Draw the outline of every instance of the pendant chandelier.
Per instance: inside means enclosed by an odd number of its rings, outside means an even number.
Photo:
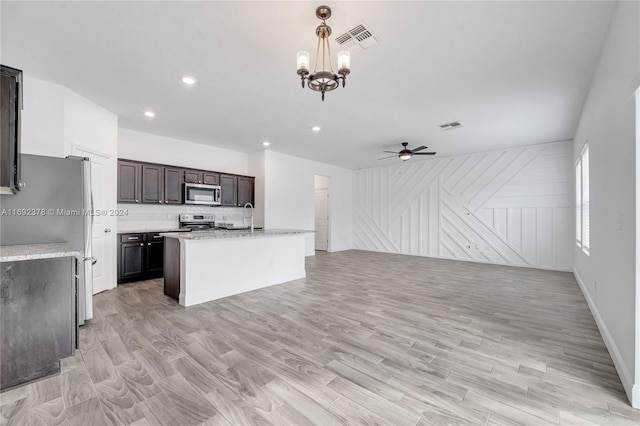
[[[346,77],[350,72],[350,51],[340,51],[338,54],[338,74],[334,72],[333,62],[330,49],[329,38],[331,34],[331,28],[326,24],[326,20],[331,16],[331,9],[327,6],[319,6],[316,10],[316,17],[323,22],[316,29],[316,34],[318,38],[314,68],[312,73],[309,72],[309,53],[305,51],[301,51],[297,53],[297,74],[301,77],[303,89],[306,81],[309,88],[322,93],[322,101],[324,101],[325,92],[335,90],[339,85],[340,79],[342,82],[342,86],[345,86]],[[327,69],[327,60],[329,67]]]

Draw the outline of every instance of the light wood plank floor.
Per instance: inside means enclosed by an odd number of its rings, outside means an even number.
[[[162,280],[126,284],[95,297],[95,319],[81,329],[81,351],[63,361],[60,375],[1,394],[2,424],[57,424],[80,425],[119,424],[153,425],[230,424],[318,425],[341,424],[435,425],[452,424],[529,424],[640,424],[640,412],[631,408],[581,292],[571,274],[565,273],[356,251],[321,254],[307,260],[308,278],[184,309],[162,295]]]

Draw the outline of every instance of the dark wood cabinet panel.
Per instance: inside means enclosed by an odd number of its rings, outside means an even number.
[[[142,203],[151,203],[158,204],[164,202],[164,167],[155,165],[142,164]]]
[[[238,176],[232,175],[220,174],[221,198],[221,206],[237,206],[237,192]]]
[[[147,278],[153,278],[162,276],[164,263],[163,259],[164,253],[164,242],[160,236],[160,239],[156,241],[151,241],[147,243],[147,266],[146,270],[147,274]]]
[[[220,173],[203,172],[203,182],[204,184],[215,185],[219,185]]]
[[[164,167],[164,204],[183,204],[183,169]]]
[[[164,249],[164,294],[177,300],[179,300],[180,286],[180,244],[178,239],[174,238],[167,238],[165,242]]]
[[[184,173],[184,181],[190,183],[203,183],[203,172],[197,170],[193,170],[187,169]]]
[[[118,163],[118,182],[117,201],[125,203],[139,203],[142,195],[140,194],[142,185],[141,182],[141,164],[139,163],[129,161],[119,160]]]
[[[118,261],[119,267],[119,280],[129,280],[141,277],[145,274],[145,268],[146,248],[145,243],[121,243],[120,248]]]
[[[0,389],[4,389],[61,372],[59,360],[74,354],[75,302],[75,282],[73,274],[74,257],[62,257],[1,263],[1,271],[0,332],[2,344],[0,348]]]
[[[250,177],[239,176],[237,186],[237,206],[243,206],[247,203],[254,205],[254,183],[255,179]]]
[[[20,125],[22,107],[21,103],[22,77],[22,71],[12,68],[0,65],[0,193],[5,194],[12,194],[19,190],[20,168],[20,139],[21,123]]]
[[[149,279],[162,277],[164,266],[164,238],[157,233],[119,234],[118,267],[118,284]]]

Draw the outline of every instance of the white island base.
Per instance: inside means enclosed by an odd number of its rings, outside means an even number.
[[[303,231],[256,231],[252,234],[248,232],[225,231],[187,233],[165,233],[165,293],[175,298],[179,278],[179,303],[186,307],[269,286],[305,277],[305,236]],[[175,289],[173,294],[167,290],[172,280]]]

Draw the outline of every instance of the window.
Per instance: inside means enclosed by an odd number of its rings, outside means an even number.
[[[589,182],[589,148],[587,143],[584,148],[575,165],[576,199],[576,243],[587,255],[589,252],[590,243],[589,214],[590,207]]]

